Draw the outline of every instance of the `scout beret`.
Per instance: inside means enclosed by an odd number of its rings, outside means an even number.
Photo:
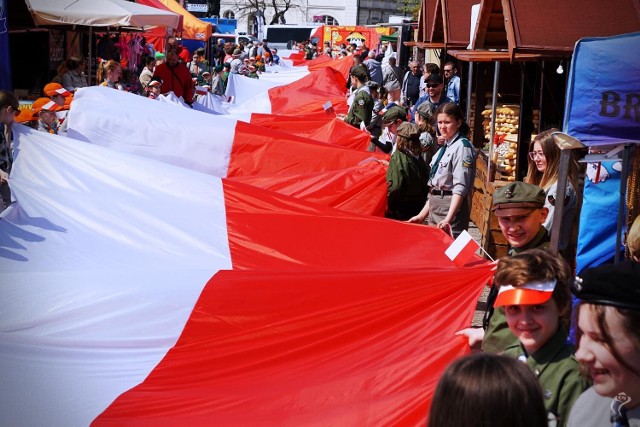
[[[357,78],[362,81],[365,81],[367,78],[367,74],[364,68],[364,67],[359,66],[355,66],[350,70],[350,75],[351,75]]]
[[[421,133],[417,125],[407,122],[403,122],[398,126],[397,131],[397,135],[408,139],[418,139]]]
[[[432,121],[435,111],[434,105],[429,102],[423,102],[417,107],[416,112],[423,118],[428,121]]]
[[[609,264],[587,269],[583,271],[580,275],[576,277],[572,286],[572,291],[576,297],[587,303],[606,305],[636,310],[640,310],[640,263],[630,261],[626,261],[615,265]]]
[[[512,182],[496,190],[493,196],[493,209],[496,215],[500,217],[500,210],[513,209],[530,209],[543,208],[545,201],[545,191],[540,187],[535,185],[522,182]]]
[[[389,108],[384,114],[382,118],[383,123],[386,124],[392,123],[399,119],[406,122],[407,113],[405,109],[400,106],[396,105]]]

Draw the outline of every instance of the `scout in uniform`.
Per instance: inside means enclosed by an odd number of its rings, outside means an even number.
[[[496,190],[493,197],[493,211],[498,220],[502,232],[510,246],[508,254],[512,256],[532,248],[549,249],[549,235],[543,225],[548,212],[544,206],[545,194],[543,189],[535,185],[522,182],[514,182]],[[497,292],[497,288],[493,286],[487,300],[487,310],[484,323],[486,331],[482,345],[483,351],[497,353],[514,344],[516,339],[508,328],[504,313],[500,310],[494,310],[493,305]]]
[[[585,391],[575,403],[569,417],[569,427],[600,426],[640,427],[640,327],[640,262],[627,261],[614,265],[605,265],[585,270],[574,280],[572,290],[575,296],[581,300],[577,308],[577,331],[578,347],[576,358],[593,381],[592,387]]]
[[[495,284],[500,288],[494,306],[504,308],[509,329],[518,340],[517,344],[507,348],[503,354],[517,358],[528,365],[540,381],[546,408],[550,421],[554,421],[554,425],[565,426],[573,403],[588,386],[580,373],[580,367],[574,355],[575,347],[567,342],[571,310],[571,298],[569,283],[572,278],[570,268],[564,260],[545,250],[533,249],[510,257],[504,257],[499,261],[495,277]]]
[[[370,94],[369,89],[366,85],[367,74],[361,67],[353,67],[350,74],[351,84],[356,87],[355,95],[351,106],[348,113],[343,119],[347,123],[357,128],[361,128],[361,125],[366,126],[370,123],[374,104],[374,101]]]
[[[420,211],[427,199],[427,173],[426,164],[421,156],[422,150],[419,139],[420,131],[417,125],[406,122],[402,122],[397,129],[397,148],[390,159],[386,175],[388,190],[386,217],[405,221]]]
[[[406,121],[407,115],[407,110],[398,105],[394,105],[385,110],[382,116],[382,131],[379,138],[372,138],[371,142],[384,153],[391,153],[394,151],[397,134],[397,130],[400,124]]]
[[[475,167],[476,151],[465,135],[468,128],[464,122],[463,112],[457,104],[447,103],[440,106],[436,112],[437,122],[441,137],[441,146],[430,163],[430,173],[429,180],[430,194],[427,202],[420,213],[409,220],[411,222],[422,223],[427,217],[429,224],[445,230],[450,229],[455,237],[468,228],[470,212],[468,196],[473,184],[475,173]]]

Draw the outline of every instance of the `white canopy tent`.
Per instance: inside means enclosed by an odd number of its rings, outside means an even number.
[[[158,26],[174,28],[178,27],[180,17],[177,13],[122,0],[59,0],[55,1],[47,0],[25,0],[35,24],[39,26],[66,26],[111,27],[145,29]]]

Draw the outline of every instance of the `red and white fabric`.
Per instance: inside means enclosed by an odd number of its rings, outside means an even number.
[[[16,159],[10,180],[16,202],[0,215],[0,378],[0,424],[5,425],[268,425],[423,425],[439,375],[453,359],[469,352],[465,341],[453,333],[470,322],[478,295],[492,273],[489,263],[459,269],[443,254],[452,239],[434,228],[348,213],[140,156],[16,126]]]

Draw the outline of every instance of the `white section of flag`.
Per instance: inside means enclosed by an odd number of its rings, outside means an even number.
[[[114,91],[104,87],[90,87],[77,90],[68,118],[68,136],[94,144],[106,146],[118,151],[135,154],[220,177],[226,177],[235,133],[236,120],[209,114],[120,91]]]

